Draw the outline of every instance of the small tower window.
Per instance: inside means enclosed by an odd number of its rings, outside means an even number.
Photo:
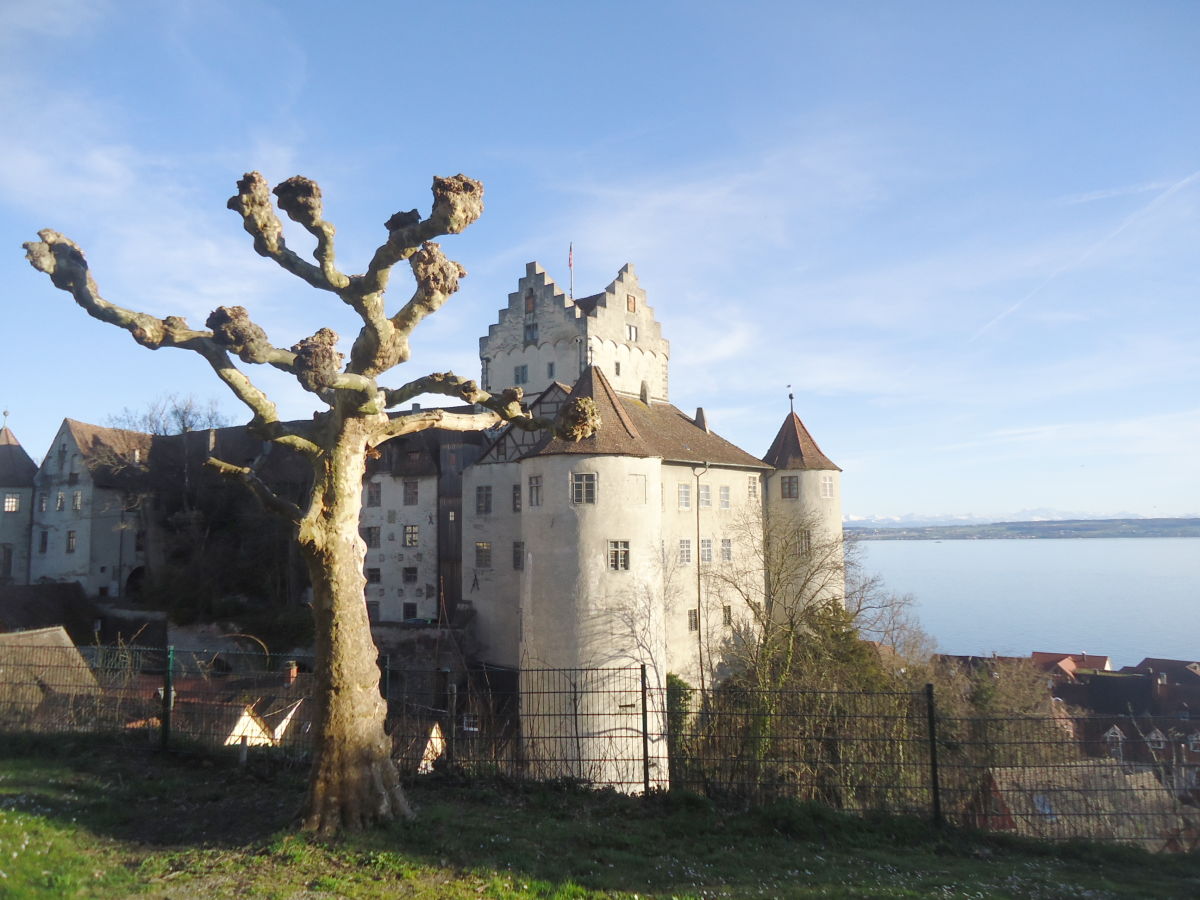
[[[822,499],[833,499],[835,495],[834,492],[834,476],[831,474],[823,474],[820,480],[820,495]]]
[[[799,476],[791,476],[781,476],[781,496],[785,499],[799,499]]]

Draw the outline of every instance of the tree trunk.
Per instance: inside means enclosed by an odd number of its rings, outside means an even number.
[[[402,791],[392,755],[392,743],[384,728],[386,706],[379,689],[378,651],[373,641],[364,599],[364,570],[365,546],[358,532],[368,422],[352,418],[343,420],[333,447],[316,463],[310,505],[300,526],[299,540],[312,582],[316,641],[316,713],[313,767],[307,796],[299,818],[304,829],[327,835],[413,815]]]

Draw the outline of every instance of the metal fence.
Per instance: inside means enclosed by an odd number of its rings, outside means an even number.
[[[410,777],[450,769],[469,776],[569,780],[633,793],[680,788],[749,805],[786,797],[860,814],[894,813],[1050,840],[1086,838],[1135,844],[1156,851],[1186,851],[1200,847],[1200,722],[1123,717],[985,718],[952,716],[938,709],[934,691],[885,693],[744,690],[726,686],[703,692],[663,684],[645,667],[575,670],[413,671],[381,662],[381,682],[397,763]],[[0,730],[35,732],[124,732],[165,747],[192,744],[301,758],[309,752],[314,712],[311,660],[253,654],[116,647],[4,647],[0,648]]]

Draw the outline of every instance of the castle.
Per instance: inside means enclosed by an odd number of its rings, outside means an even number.
[[[580,298],[569,297],[533,262],[479,344],[484,388],[522,387],[536,412],[551,416],[570,395],[594,400],[602,425],[595,435],[575,443],[507,427],[483,434],[431,430],[392,440],[370,464],[364,486],[361,534],[366,546],[365,603],[379,630],[427,623],[458,624],[473,636],[472,655],[481,663],[499,667],[572,669],[647,664],[661,681],[669,670],[701,684],[715,673],[722,647],[753,622],[731,579],[710,577],[722,571],[762,584],[763,520],[787,518],[803,523],[805,541],[841,539],[840,469],[824,455],[794,412],[788,414],[762,459],[735,446],[711,431],[702,408],[689,416],[669,403],[669,346],[630,264],[601,293]],[[286,450],[262,445],[239,427],[164,437],[89,425],[65,419],[41,465],[35,466],[7,426],[0,432],[0,492],[5,497],[0,527],[0,583],[79,582],[93,597],[121,597],[167,560],[171,536],[196,525],[197,505],[160,503],[159,493],[206,478],[199,464],[210,453],[240,465],[267,451],[266,479],[299,488],[304,468],[288,464]]]

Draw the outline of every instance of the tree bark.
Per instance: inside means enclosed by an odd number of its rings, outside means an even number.
[[[300,814],[301,828],[327,835],[413,815],[402,790],[392,755],[391,738],[385,731],[386,706],[379,689],[378,651],[372,639],[365,602],[364,543],[359,534],[359,517],[368,433],[376,423],[371,419],[348,418],[340,421],[331,449],[314,461],[314,480],[309,507],[300,525],[299,540],[312,583],[316,641],[316,711],[314,756],[308,792]]]

